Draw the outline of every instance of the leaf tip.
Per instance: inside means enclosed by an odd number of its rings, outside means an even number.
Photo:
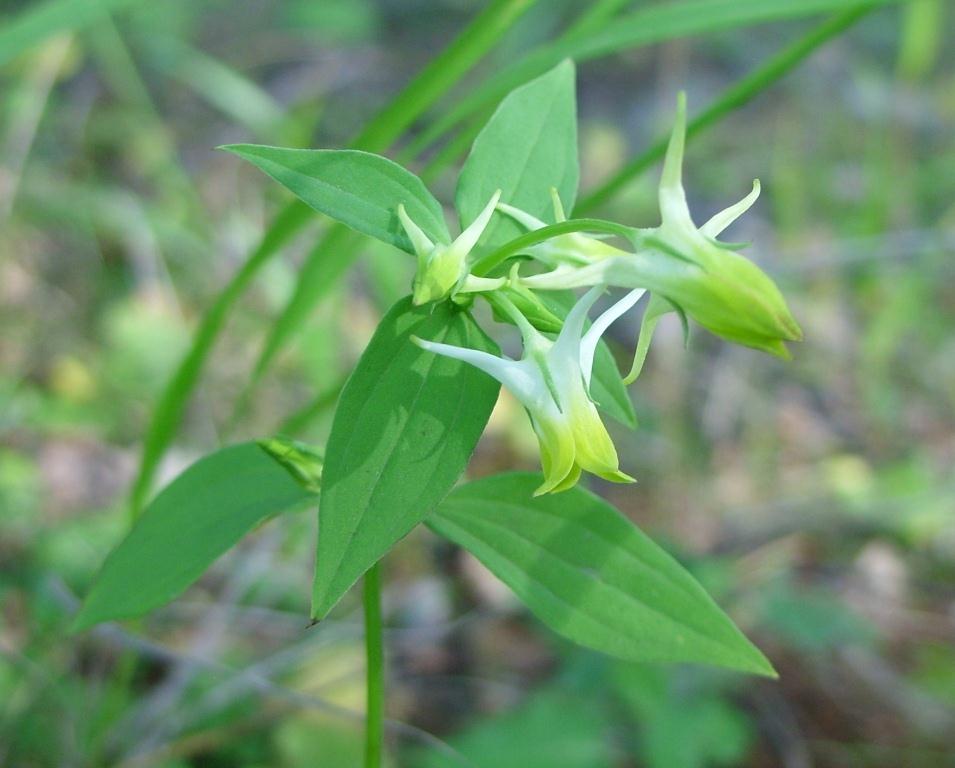
[[[214,150],[219,151],[227,152],[241,157],[249,154],[249,150],[256,145],[254,145],[239,143],[233,144],[225,144],[216,146]]]
[[[746,638],[746,641],[748,654],[745,662],[738,667],[740,671],[774,680],[778,680],[780,676],[769,660],[758,647]]]
[[[67,629],[67,635],[75,636],[81,633],[97,623],[95,619],[91,620],[84,605],[74,618]]]

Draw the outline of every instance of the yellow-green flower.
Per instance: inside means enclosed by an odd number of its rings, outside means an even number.
[[[751,206],[759,194],[759,182],[755,181],[751,192],[744,199],[714,216],[699,228],[695,225],[689,212],[681,177],[685,138],[685,98],[681,93],[678,105],[677,119],[669,142],[659,189],[659,201],[662,223],[658,228],[634,230],[635,252],[597,259],[581,265],[564,262],[547,273],[521,278],[521,285],[542,290],[570,288],[602,284],[630,288],[643,287],[657,294],[710,331],[729,340],[782,356],[789,356],[784,342],[801,340],[803,334],[775,283],[755,264],[715,238]]]
[[[536,330],[508,299],[498,296],[500,302],[519,328],[523,337],[524,355],[519,361],[503,358],[481,351],[413,338],[416,344],[429,351],[466,362],[488,373],[508,389],[527,410],[539,442],[544,481],[534,495],[563,491],[575,485],[584,470],[614,482],[633,482],[632,478],[620,471],[616,450],[589,393],[594,354],[598,340],[611,323],[634,305],[643,293],[641,289],[631,292],[605,312],[584,332],[588,312],[603,290],[602,286],[589,290],[569,312],[557,339],[551,340]]]
[[[498,189],[475,220],[451,243],[434,243],[409,217],[403,205],[398,206],[398,217],[414,248],[417,256],[417,270],[413,284],[413,304],[419,305],[444,299],[456,293],[490,290],[504,284],[504,279],[480,278],[469,274],[469,255],[486,228],[502,193]]]

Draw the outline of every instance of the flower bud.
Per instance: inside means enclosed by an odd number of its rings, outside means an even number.
[[[475,220],[450,244],[433,242],[409,217],[403,205],[398,206],[398,217],[414,248],[418,258],[417,270],[413,283],[413,305],[419,305],[445,299],[460,291],[468,292],[493,289],[503,284],[505,279],[480,278],[469,275],[469,255],[490,221],[502,193],[498,190]]]

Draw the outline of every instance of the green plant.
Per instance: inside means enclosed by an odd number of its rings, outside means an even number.
[[[600,338],[610,324],[650,293],[629,382],[637,378],[659,315],[675,311],[687,327],[691,320],[727,340],[786,356],[785,343],[801,336],[778,289],[763,272],[716,236],[755,201],[759,189],[699,227],[691,219],[681,181],[686,106],[681,98],[659,189],[662,224],[648,229],[597,219],[566,218],[576,199],[578,177],[574,67],[568,60],[507,95],[477,137],[460,173],[455,202],[463,232],[452,239],[440,204],[417,176],[389,159],[359,150],[301,150],[237,144],[224,148],[258,166],[313,209],[418,258],[413,290],[385,315],[340,395],[331,434],[323,452],[283,439],[233,445],[198,461],[157,496],[106,561],[73,626],[79,630],[101,621],[140,615],[174,598],[244,534],[271,516],[321,500],[312,617],[321,621],[363,575],[368,667],[367,766],[381,765],[383,686],[379,560],[420,523],[471,552],[514,590],[532,612],[557,632],[578,643],[631,661],[696,662],[771,676],[774,670],[689,573],[608,503],[576,486],[584,471],[614,482],[629,482],[600,413],[634,426],[625,383]],[[525,408],[539,441],[543,474],[509,473],[456,485],[487,422],[502,383]],[[478,321],[482,301],[500,322],[518,327],[525,347],[521,360],[506,359]],[[590,324],[588,310],[613,287],[629,291]],[[580,299],[570,291],[589,288]]]

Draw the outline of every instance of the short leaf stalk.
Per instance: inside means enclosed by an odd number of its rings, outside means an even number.
[[[384,712],[384,660],[381,606],[381,563],[376,563],[365,573],[363,589],[366,659],[366,719],[365,768],[378,768],[382,765]]]

